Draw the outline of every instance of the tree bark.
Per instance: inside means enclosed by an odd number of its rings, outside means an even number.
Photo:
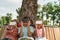
[[[37,11],[37,0],[23,0],[20,12],[20,16],[19,14],[20,18],[20,21],[23,17],[27,16],[30,17],[30,18],[33,22],[33,24],[36,19]]]

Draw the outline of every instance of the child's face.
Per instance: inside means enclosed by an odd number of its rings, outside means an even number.
[[[36,28],[39,29],[42,27],[41,24],[36,24]]]
[[[27,26],[27,22],[23,22],[23,26]]]
[[[23,22],[23,26],[27,26],[28,22]]]
[[[28,26],[29,25],[30,27],[30,21],[26,21],[28,22],[23,22],[23,26]]]

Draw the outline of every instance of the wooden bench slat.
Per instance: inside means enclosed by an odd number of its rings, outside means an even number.
[[[48,32],[49,28],[48,30],[49,27],[47,27],[45,28],[46,34],[46,38],[49,40],[49,30]]]
[[[60,35],[59,28],[54,28],[55,38],[56,40],[60,40]]]
[[[49,40],[55,40],[54,34],[53,30],[54,31],[52,27],[49,27],[49,36],[50,36]]]

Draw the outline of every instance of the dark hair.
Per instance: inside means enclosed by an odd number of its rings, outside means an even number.
[[[1,39],[4,40],[10,40],[12,39],[6,38]]]
[[[22,21],[25,22],[29,21],[31,19],[28,17],[23,17]]]

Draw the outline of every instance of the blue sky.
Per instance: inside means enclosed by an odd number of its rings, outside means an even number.
[[[17,15],[16,10],[18,7],[21,7],[22,1],[23,0],[0,0],[0,17],[3,16],[7,15],[5,14],[11,12],[12,14],[13,19],[15,19]],[[55,1],[58,2],[58,0],[38,0],[38,4],[42,4],[40,5],[46,4],[46,3]]]

